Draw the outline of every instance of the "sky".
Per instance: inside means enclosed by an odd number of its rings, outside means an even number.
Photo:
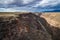
[[[60,12],[60,0],[0,0],[0,12]]]

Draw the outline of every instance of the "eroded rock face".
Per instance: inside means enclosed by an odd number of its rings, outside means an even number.
[[[11,19],[9,21],[3,21],[3,19],[2,20],[0,19],[0,40],[52,40],[51,35],[48,33],[48,31],[47,32],[44,26],[41,26],[45,24],[42,23],[42,25],[41,25],[40,20],[42,20],[43,19],[36,15],[35,14],[29,13],[29,14],[20,14],[18,17],[16,17],[16,19],[15,18],[13,18],[14,20],[12,20]],[[45,25],[46,26],[46,25]],[[47,28],[47,27],[46,28]]]

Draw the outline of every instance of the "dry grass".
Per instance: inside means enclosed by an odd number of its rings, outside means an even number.
[[[47,21],[47,22],[51,24],[52,25],[60,27],[60,13],[58,12],[54,13],[56,12],[51,13],[50,11],[49,13],[45,13],[41,16],[44,17]]]

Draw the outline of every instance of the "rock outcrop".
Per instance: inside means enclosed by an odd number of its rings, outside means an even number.
[[[18,17],[12,17],[14,18],[9,17],[8,16],[6,21],[6,18],[2,18],[1,16],[0,20],[0,40],[52,40],[51,33],[52,35],[50,28],[48,27],[49,25],[45,20],[45,19],[38,16],[34,14],[30,13],[26,14],[19,14]],[[13,20],[12,21],[12,19],[13,19]]]

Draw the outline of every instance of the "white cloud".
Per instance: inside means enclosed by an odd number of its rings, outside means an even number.
[[[13,8],[0,8],[0,12],[31,12],[35,11],[31,9],[32,8],[26,9],[29,7],[25,8],[27,7],[15,7]]]
[[[43,9],[39,10],[38,7],[42,8],[55,6],[58,4],[60,4],[60,0],[0,0],[0,4],[3,6],[0,8],[0,12],[24,12],[29,11],[27,12],[32,12],[36,10],[37,11],[50,11],[55,9]],[[13,3],[14,3],[14,4],[13,5]],[[10,4],[12,5],[9,5]],[[27,4],[29,5],[26,5]],[[5,8],[2,8],[3,7]]]
[[[10,8],[0,8],[0,12],[15,12],[20,11],[15,9]]]
[[[60,4],[60,0],[43,0],[41,1],[33,7],[35,7],[42,6],[40,7],[51,6],[57,6],[55,5]]]
[[[22,10],[11,8],[0,8],[0,12],[29,12],[26,10]]]
[[[0,4],[5,4],[3,5],[7,4],[16,3],[14,2],[18,3],[16,2],[21,3],[17,5],[29,4],[32,2],[37,4],[34,4],[34,6],[31,4],[33,7],[38,7],[39,6],[43,7],[48,6],[54,6],[58,4],[60,4],[60,0],[0,0]]]
[[[14,0],[0,0],[0,4],[9,4],[14,2]]]
[[[34,1],[35,0],[22,0],[23,4],[27,4]]]
[[[34,1],[35,0],[0,0],[0,4],[8,4],[12,3],[17,2],[24,4],[27,4]]]

